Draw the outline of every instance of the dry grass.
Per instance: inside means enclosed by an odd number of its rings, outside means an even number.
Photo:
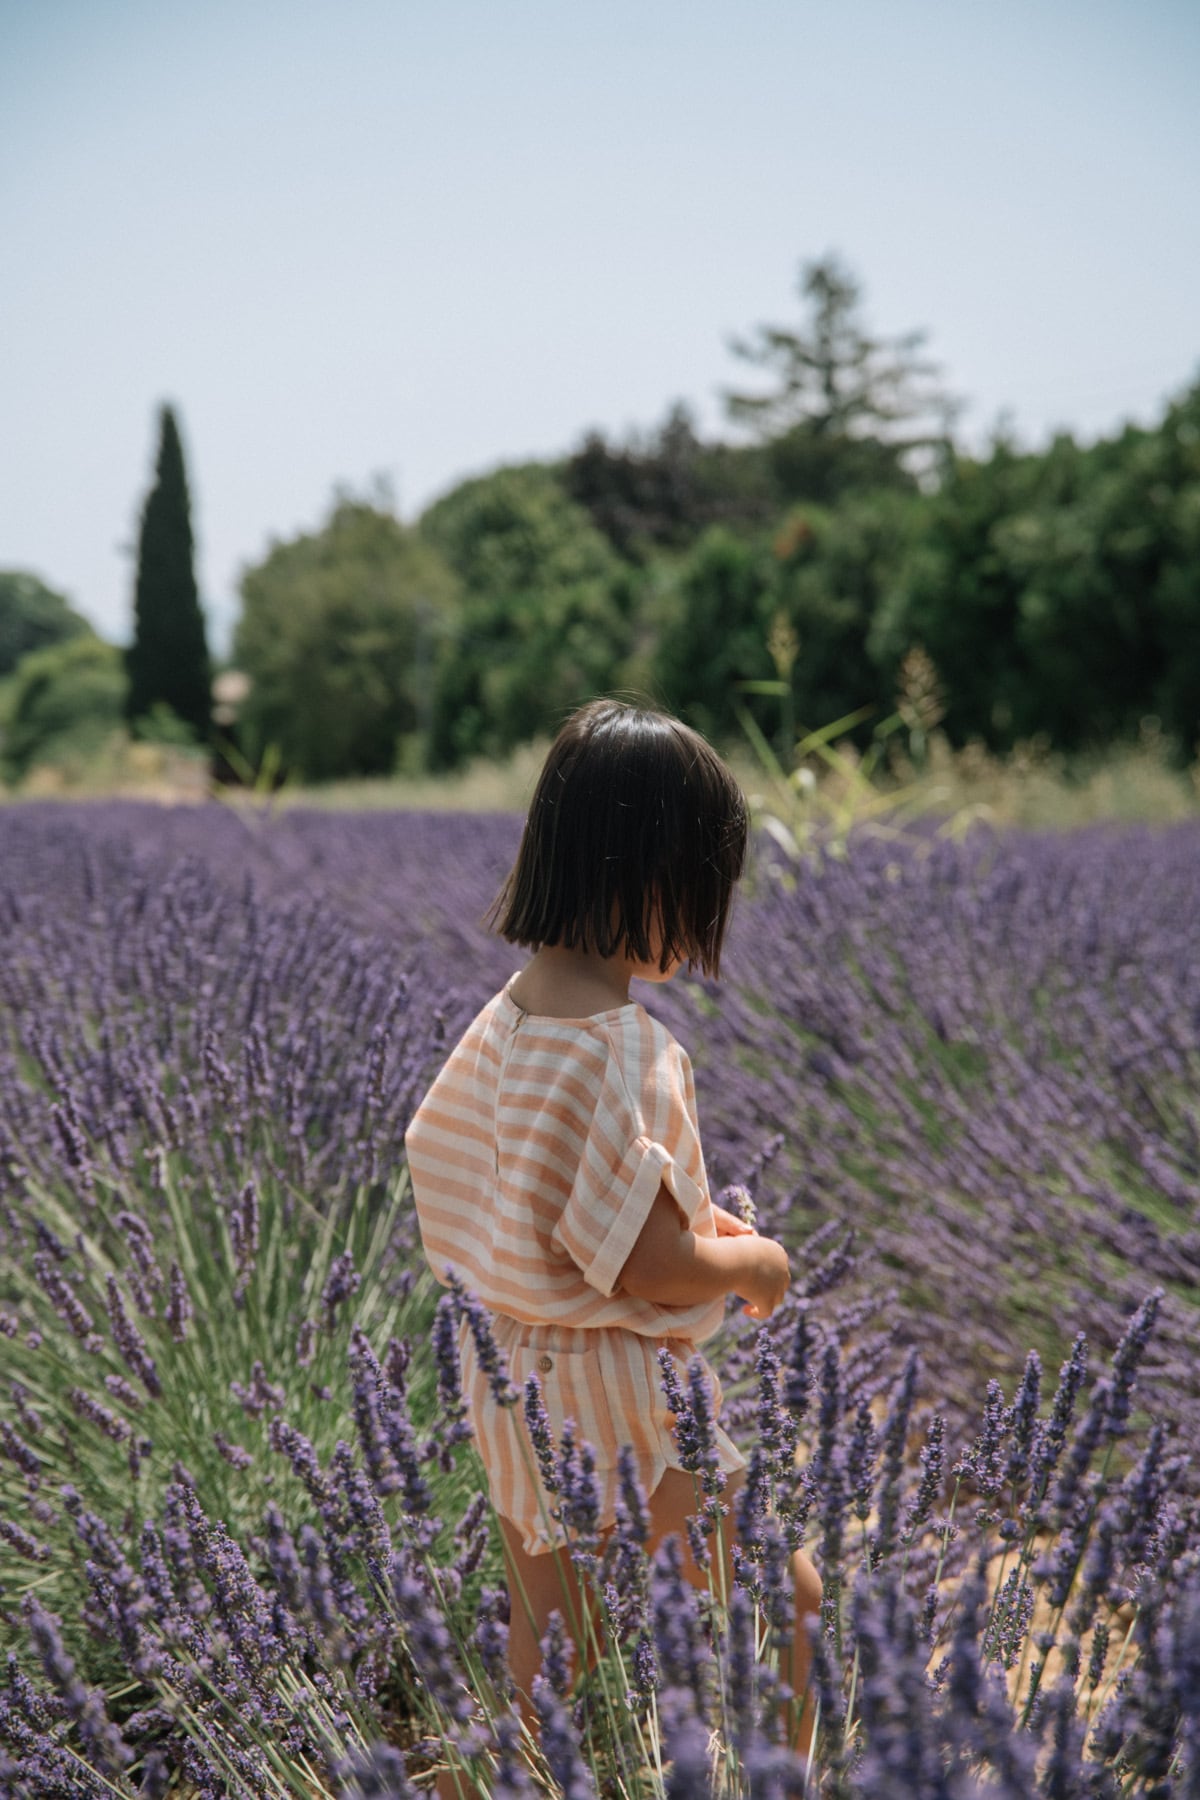
[[[806,757],[783,792],[748,747],[733,749],[728,759],[758,811],[816,824],[860,822],[894,801],[907,817],[934,814],[963,824],[978,818],[996,825],[1058,830],[1105,820],[1165,824],[1200,815],[1200,757],[1183,772],[1171,766],[1162,740],[1148,727],[1139,742],[1069,759],[1035,738],[1000,758],[975,742],[956,752],[938,729],[928,734],[919,764],[894,739],[886,763],[868,775],[849,743],[831,745],[839,768],[823,757]],[[309,786],[289,782],[269,798],[272,808],[302,806],[341,811],[371,810],[525,812],[549,742],[543,738],[521,747],[505,762],[478,761],[456,774],[356,779]],[[168,746],[133,742],[117,731],[98,754],[38,766],[15,788],[0,787],[0,799],[130,797],[170,804],[199,803],[214,794],[203,756]],[[263,805],[265,797],[225,788],[220,796],[236,804]]]
[[[158,744],[132,742],[124,732],[116,732],[94,756],[75,755],[34,767],[20,783],[7,789],[0,780],[0,802],[30,799],[82,799],[128,797],[170,804],[197,803],[218,795],[236,804],[264,805],[267,797],[244,790],[213,787],[204,755]],[[523,812],[527,808],[549,741],[541,740],[521,747],[504,763],[480,761],[453,775],[358,779],[311,786],[288,782],[269,797],[272,808],[299,806],[348,811],[373,810]]]
[[[1038,741],[1020,744],[1006,757],[992,755],[977,741],[956,752],[938,730],[929,735],[918,763],[894,740],[886,760],[871,769],[848,742],[835,743],[802,761],[786,777],[743,754],[730,758],[758,819],[776,821],[799,847],[868,824],[886,835],[903,835],[905,824],[932,817],[956,835],[978,820],[1000,828],[1062,830],[1104,821],[1167,824],[1200,816],[1200,758],[1184,771],[1171,766],[1164,744],[1148,732],[1138,744],[1114,745],[1101,754],[1068,758]]]

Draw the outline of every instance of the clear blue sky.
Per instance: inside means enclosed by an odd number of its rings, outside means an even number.
[[[131,629],[132,545],[153,459],[157,403],[177,404],[189,463],[201,585],[218,650],[236,613],[238,572],[278,538],[320,525],[338,482],[360,491],[385,474],[407,519],[459,477],[511,460],[564,453],[593,425],[614,434],[658,424],[672,399],[691,401],[706,433],[721,429],[720,388],[746,379],[726,348],[732,333],[799,318],[798,265],[835,249],[863,283],[866,325],[884,335],[924,326],[948,387],[966,400],[959,435],[980,446],[1003,410],[1031,446],[1062,426],[1090,439],[1130,417],[1147,423],[1200,372],[1200,11],[1197,0],[626,0],[580,5],[556,0],[212,0],[187,8],[150,0],[0,0],[0,567],[32,568],[118,641]]]

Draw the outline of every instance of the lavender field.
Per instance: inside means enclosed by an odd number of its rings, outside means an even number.
[[[865,838],[817,867],[775,867],[761,845],[719,984],[682,979],[641,996],[692,1054],[712,1187],[739,1186],[793,1253],[794,1293],[762,1332],[732,1309],[716,1353],[731,1432],[755,1457],[737,1520],[746,1554],[726,1605],[697,1601],[668,1552],[644,1556],[634,1491],[605,1555],[605,1642],[577,1684],[556,1652],[539,1693],[540,1748],[523,1731],[505,1684],[502,1566],[446,1350],[465,1304],[422,1271],[402,1163],[405,1123],[446,1048],[522,958],[478,924],[514,852],[520,822],[503,816],[239,814],[114,803],[0,809],[0,1600],[10,1673],[0,1696],[0,1794],[404,1796],[436,1765],[463,1769],[491,1794],[1200,1795],[1197,1277],[1200,1260],[1200,828],[1115,829],[890,846]],[[822,1720],[811,1765],[789,1752],[777,1711],[786,1548],[804,1542],[826,1580],[817,1674]],[[560,1445],[559,1501],[583,1562],[594,1553],[586,1459]],[[677,1408],[695,1440],[698,1508],[718,1509],[704,1457],[704,1397]]]

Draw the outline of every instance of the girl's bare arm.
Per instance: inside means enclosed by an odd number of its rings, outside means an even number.
[[[747,1302],[745,1310],[753,1318],[768,1318],[786,1293],[790,1278],[787,1253],[776,1241],[753,1233],[710,1238],[697,1235],[684,1225],[678,1205],[665,1185],[661,1185],[639,1237],[620,1275],[618,1286],[636,1297],[669,1306],[686,1306],[734,1293]]]

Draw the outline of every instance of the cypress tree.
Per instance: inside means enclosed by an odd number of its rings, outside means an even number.
[[[141,521],[135,595],[134,641],[125,655],[128,686],[125,717],[133,723],[147,714],[157,702],[164,702],[205,741],[210,730],[211,670],[193,565],[193,541],[188,490],[180,436],[172,409],[164,404],[160,414],[160,439],[155,481],[146,499]]]

